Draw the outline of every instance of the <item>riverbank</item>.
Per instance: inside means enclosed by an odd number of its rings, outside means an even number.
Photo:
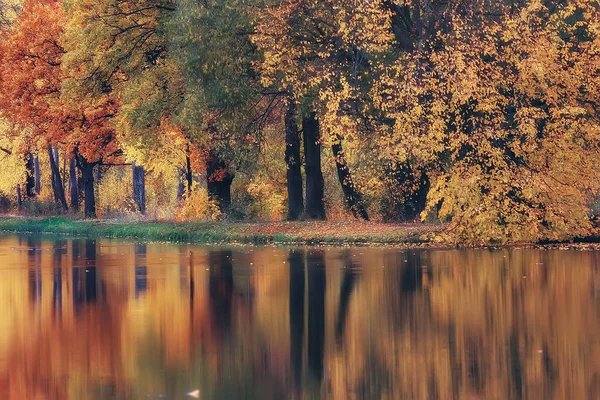
[[[15,217],[0,217],[0,231],[19,233],[50,234],[98,238],[118,238],[148,241],[178,242],[200,244],[220,244],[227,243],[244,244],[317,245],[357,245],[424,246],[428,244],[427,236],[442,229],[441,225],[415,224],[388,224],[368,222],[344,221],[255,222],[229,222],[225,221],[180,223],[103,220],[86,221],[57,218],[34,219]]]

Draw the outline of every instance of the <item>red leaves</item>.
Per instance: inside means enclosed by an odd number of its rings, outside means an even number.
[[[58,145],[69,151],[76,149],[91,162],[110,157],[118,151],[114,128],[110,120],[116,113],[118,109],[117,101],[108,94],[99,100],[83,99],[68,101],[62,98],[62,86],[65,79],[72,78],[69,71],[61,70],[62,58],[66,51],[60,46],[66,20],[60,2],[49,0],[30,0],[25,3],[23,11],[10,29],[3,31],[0,41],[0,111],[12,122],[31,129],[35,138]]]

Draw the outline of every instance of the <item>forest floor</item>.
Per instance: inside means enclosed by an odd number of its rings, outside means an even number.
[[[111,220],[79,220],[63,218],[47,218],[39,219],[14,216],[0,217],[0,231],[20,233],[49,234],[99,238],[120,238],[138,240],[203,244],[312,245],[358,245],[414,247],[436,245],[428,239],[433,234],[443,230],[443,226],[417,223],[396,224],[350,221],[309,221],[287,222],[233,222],[227,221],[205,222],[150,222]]]

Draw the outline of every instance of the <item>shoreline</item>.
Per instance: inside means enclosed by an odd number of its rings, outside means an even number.
[[[284,222],[241,222],[219,221],[193,222],[159,222],[104,220],[82,220],[57,217],[43,218],[32,218],[16,216],[0,216],[0,233],[59,235],[93,238],[124,239],[143,241],[181,243],[204,245],[208,244],[304,246],[371,246],[439,248],[447,246],[426,239],[424,235],[442,231],[443,225],[414,224],[391,224],[353,221],[306,221]]]
[[[40,218],[5,215],[0,217],[0,234],[31,234],[61,236],[77,238],[114,239],[149,242],[202,245],[245,245],[286,246],[375,247],[436,249],[440,250],[459,249],[521,249],[600,250],[600,237],[591,237],[562,242],[516,243],[482,245],[476,246],[447,243],[431,240],[431,236],[443,232],[445,225],[435,224],[407,223],[382,223],[351,221],[313,221],[249,222],[227,221],[184,222],[119,220],[115,219],[99,220],[72,219],[61,217]]]

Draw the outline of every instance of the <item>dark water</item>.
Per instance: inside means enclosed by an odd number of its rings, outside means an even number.
[[[329,249],[219,248],[81,240],[57,240],[12,236],[0,237],[0,399],[192,399],[188,392],[202,399],[600,399],[600,252],[568,250],[497,250],[439,251],[384,249]]]

